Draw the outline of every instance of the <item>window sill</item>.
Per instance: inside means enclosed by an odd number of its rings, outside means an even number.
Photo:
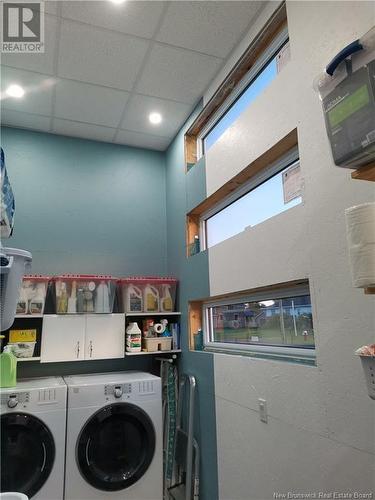
[[[315,351],[311,351],[311,356],[298,356],[297,354],[291,355],[292,354],[275,353],[246,349],[236,348],[226,348],[209,346],[205,346],[204,351],[196,351],[198,352],[202,352],[214,354],[232,355],[237,356],[242,356],[260,359],[285,362],[310,366],[316,366],[316,360]]]

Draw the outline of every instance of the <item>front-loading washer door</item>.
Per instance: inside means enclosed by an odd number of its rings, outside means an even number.
[[[85,424],[81,431],[77,441],[76,454],[77,464],[82,475],[89,484],[98,489],[106,491],[117,491],[127,488],[136,482],[144,475],[152,461],[154,455],[156,438],[153,424],[149,416],[139,407],[129,403],[115,403],[102,408],[93,415]]]
[[[14,491],[26,494],[30,499],[40,490],[47,480],[51,472],[55,457],[55,446],[53,437],[47,426],[38,418],[32,415],[16,412],[2,415],[0,423],[1,431],[1,476],[0,491],[5,492]]]

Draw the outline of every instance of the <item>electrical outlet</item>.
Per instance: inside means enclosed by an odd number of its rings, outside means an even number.
[[[265,399],[260,398],[258,399],[259,411],[259,416],[261,421],[265,423],[269,423],[268,422],[267,403]]]

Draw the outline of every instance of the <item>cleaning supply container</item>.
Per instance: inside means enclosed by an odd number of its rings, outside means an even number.
[[[129,352],[141,352],[142,348],[142,342],[141,331],[136,322],[133,322],[129,324],[129,325],[126,329],[126,351]]]
[[[49,276],[35,275],[26,275],[23,279],[16,311],[16,315],[43,315],[48,286],[51,279]]]
[[[162,278],[160,282],[160,312],[171,312],[175,311],[175,306],[177,286],[177,280],[173,278]]]
[[[144,285],[141,278],[135,278],[123,278],[119,280],[122,296],[123,312],[127,313],[138,312],[144,312],[143,303],[143,291]]]
[[[17,359],[11,351],[9,347],[5,346],[3,351],[0,357],[0,388],[15,387],[17,383]],[[0,336],[1,339],[4,339],[4,336]]]
[[[144,350],[148,352],[166,351],[170,351],[172,347],[172,338],[170,337],[155,337],[153,338],[145,338],[143,339],[144,345]]]
[[[171,312],[175,311],[175,304],[177,284],[177,280],[171,277],[164,277],[146,276],[144,277],[129,277],[120,279],[119,281],[122,294],[123,312],[127,313],[146,312],[152,313],[155,312]]]
[[[33,357],[36,344],[36,340],[31,342],[18,342],[14,343],[8,342],[7,346],[10,352],[17,358],[31,358]]]
[[[1,331],[6,330],[12,326],[16,312],[22,280],[25,271],[25,267],[31,264],[32,258],[32,254],[24,250],[2,247],[0,247],[0,315]]]
[[[116,291],[117,278],[105,275],[81,275],[68,274],[64,275],[56,276],[53,279],[55,292],[56,314],[63,314],[100,313],[98,314],[112,313],[113,309]]]

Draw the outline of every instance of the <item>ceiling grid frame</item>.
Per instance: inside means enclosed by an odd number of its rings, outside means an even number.
[[[82,10],[77,18],[67,12],[73,2],[47,2],[46,17],[55,26],[52,55],[47,53],[48,64],[27,63],[25,68],[20,61],[3,56],[2,72],[5,76],[2,87],[2,96],[7,84],[7,74],[14,75],[20,74],[27,81],[56,80],[51,90],[51,103],[45,106],[23,107],[9,100],[2,102],[4,125],[37,130],[101,141],[159,150],[165,150],[201,98],[206,88],[225,63],[227,58],[264,6],[264,2],[252,2],[252,8],[248,7],[249,2],[214,2],[199,2],[199,7],[208,20],[213,9],[215,25],[207,36],[209,43],[205,46],[205,34],[198,33],[198,41],[202,37],[203,43],[199,44],[194,39],[195,46],[183,46],[189,38],[185,36],[191,26],[185,27],[185,34],[180,41],[176,34],[165,29],[171,6],[171,2],[156,2],[157,20],[149,12],[145,30],[140,34],[140,22],[131,27],[132,33],[125,32],[135,14],[139,14],[146,2],[126,1],[123,9],[129,8],[129,20],[105,12],[104,22],[100,16],[100,9],[112,8],[111,3],[107,0],[102,2],[90,2],[94,11],[86,15],[84,3],[74,1],[74,7]],[[113,47],[126,58],[128,46],[132,52],[131,40],[139,40],[143,59],[135,61],[134,54],[129,56],[137,66],[136,76],[131,75],[132,83],[131,88],[115,86],[113,80],[90,81],[80,69],[69,75],[61,72],[61,51],[64,47],[61,34],[63,23],[67,26],[81,26],[93,33],[113,34],[123,50]],[[68,100],[66,112],[69,116],[69,105],[74,112],[72,119],[56,115],[57,101],[63,82],[72,82],[82,87],[80,94],[84,95],[85,85],[97,99],[106,95],[118,97],[121,110],[119,120],[117,112],[104,125],[92,120],[92,116],[76,117],[84,103],[78,103],[78,111]],[[163,79],[159,80],[159,86],[163,91],[163,95],[157,95],[150,81],[151,88],[144,84],[145,74],[150,76],[150,58],[155,57],[155,49],[165,58],[172,54],[178,67],[180,58],[195,62],[201,80],[184,82],[182,76],[178,82],[179,68],[171,67],[168,77],[177,90],[173,93],[163,89]],[[146,115],[146,107],[150,105],[149,114],[160,102],[164,120],[159,127],[151,128]],[[235,42],[220,52],[211,41],[216,39],[220,47],[219,33],[224,33]],[[190,15],[197,16],[194,2],[176,2],[172,9],[189,9]],[[184,88],[189,88],[189,95],[185,99]],[[117,77],[126,70],[120,67]],[[43,69],[52,69],[53,74],[47,73]],[[241,29],[237,32],[232,29],[238,25]],[[144,122],[144,128],[140,126],[140,117]],[[110,60],[110,65],[121,61]],[[244,12],[249,15],[244,22]],[[199,18],[197,27],[192,27],[199,31]],[[113,54],[108,49],[108,58]],[[215,8],[219,13],[215,19]],[[98,60],[98,72],[101,65]],[[142,116],[136,116],[141,110]],[[44,126],[47,120],[50,126]],[[74,89],[74,85],[67,86]]]

